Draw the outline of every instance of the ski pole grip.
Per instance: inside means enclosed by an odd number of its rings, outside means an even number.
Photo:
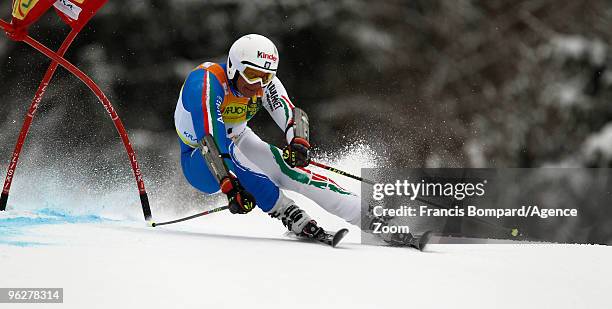
[[[293,111],[294,131],[294,137],[299,137],[305,139],[309,143],[309,120],[307,114],[303,110],[299,108],[295,108]]]

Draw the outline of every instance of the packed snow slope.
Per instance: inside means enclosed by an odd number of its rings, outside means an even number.
[[[154,228],[148,227],[141,218],[137,197],[131,184],[102,194],[88,189],[78,190],[79,183],[67,190],[62,186],[53,186],[53,180],[45,178],[46,171],[37,170],[36,180],[46,184],[36,191],[23,182],[14,184],[9,211],[0,213],[0,287],[64,287],[64,304],[1,304],[0,308],[343,308],[603,308],[609,305],[609,292],[612,288],[612,248],[603,246],[531,244],[466,245],[432,245],[423,253],[411,249],[360,245],[360,231],[355,227],[337,249],[284,236],[284,226],[258,210],[243,216],[222,212],[178,224]],[[155,218],[160,221],[190,214],[202,209],[179,207],[171,202],[181,198],[156,192],[154,184],[150,189]],[[328,230],[346,227],[345,223],[325,212],[304,197],[289,194]],[[353,153],[337,161],[325,161],[355,173],[366,164],[362,155]],[[222,204],[223,198],[207,199],[207,208]],[[359,184],[335,177],[357,191]],[[171,189],[189,190],[185,183]]]

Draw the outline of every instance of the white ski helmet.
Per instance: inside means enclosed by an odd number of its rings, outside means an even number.
[[[248,34],[235,41],[230,48],[227,63],[227,74],[230,80],[234,79],[237,71],[241,73],[248,67],[260,71],[276,75],[279,59],[278,51],[273,42],[264,36],[257,34]]]

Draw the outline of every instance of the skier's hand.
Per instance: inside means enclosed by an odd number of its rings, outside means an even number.
[[[228,203],[229,209],[232,214],[245,214],[251,211],[255,207],[256,203],[255,198],[247,191],[242,187],[237,179],[232,177],[228,178],[227,177],[222,180],[221,185],[221,189],[223,193],[227,195],[228,199]]]
[[[310,145],[306,139],[298,137],[294,137],[289,145],[285,146],[283,153],[283,159],[289,166],[294,167],[304,167],[309,165],[310,159],[310,151],[309,153]]]

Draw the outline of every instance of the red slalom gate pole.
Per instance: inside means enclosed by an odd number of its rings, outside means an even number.
[[[111,118],[121,138],[127,152],[133,172],[135,178],[137,183],[143,212],[145,220],[149,221],[152,217],[148,198],[144,184],[143,177],[133,149],[130,142],[126,131],[123,125],[111,103],[96,83],[83,72],[65,59],[28,35],[24,35],[23,41],[49,58],[56,62],[74,75],[87,85],[89,89],[93,92],[102,104]],[[0,20],[0,27],[7,31],[12,28],[10,24],[4,21]]]
[[[55,72],[58,66],[57,61],[52,61],[47,70],[33,98],[30,106],[25,118],[21,129],[11,158],[0,198],[0,211],[4,211],[6,208],[10,189],[22,148],[28,133],[35,114],[42,99],[46,92],[47,87]],[[80,31],[76,29],[72,29],[56,53],[60,56],[63,56]]]

